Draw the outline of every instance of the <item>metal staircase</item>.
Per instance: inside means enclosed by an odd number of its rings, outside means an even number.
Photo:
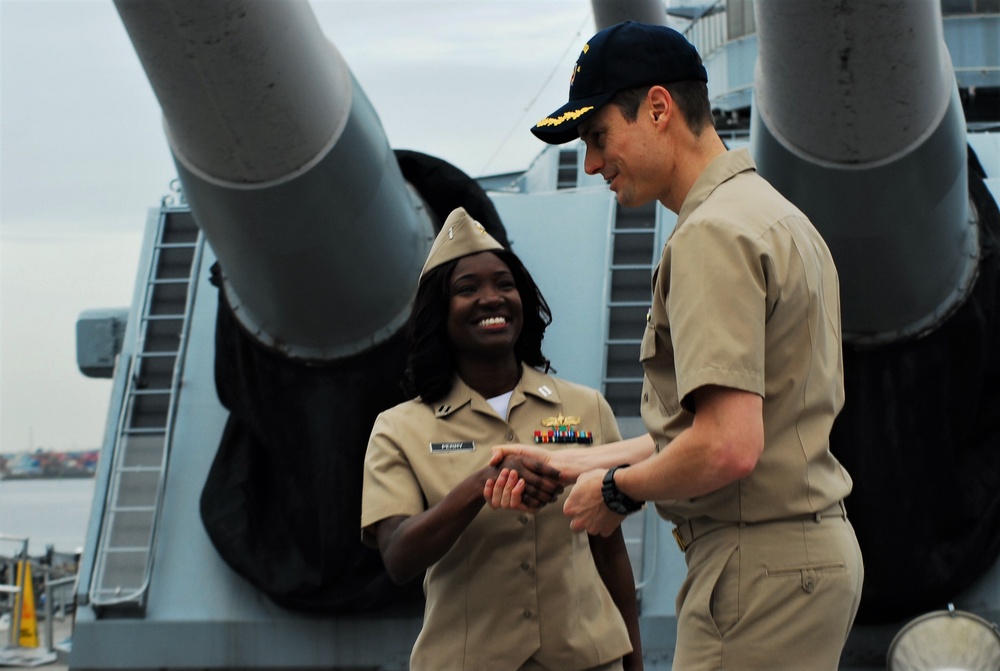
[[[617,207],[615,224],[612,233],[612,256],[609,273],[608,329],[605,348],[604,394],[618,417],[638,417],[643,375],[638,356],[651,294],[650,284],[654,259],[654,248],[656,237],[656,202],[639,207]]]
[[[577,188],[578,184],[578,173],[582,168],[578,167],[578,163],[581,159],[581,155],[576,146],[571,148],[559,150],[557,171],[556,176],[557,190]]]
[[[101,612],[140,616],[144,612],[149,585],[158,519],[166,477],[174,414],[180,383],[196,283],[191,272],[200,266],[201,235],[189,210],[164,207],[160,212],[144,294],[139,305],[135,347],[126,349],[121,364],[128,367],[123,400],[116,430],[109,481],[89,597],[91,604]]]

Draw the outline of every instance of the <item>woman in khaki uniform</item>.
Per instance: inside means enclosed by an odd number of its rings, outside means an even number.
[[[423,626],[411,654],[411,670],[601,670],[642,668],[633,577],[620,530],[606,538],[572,534],[557,506],[544,507],[533,515],[484,507],[484,483],[502,470],[490,465],[490,445],[558,434],[560,442],[545,443],[551,450],[621,439],[609,405],[597,391],[554,378],[536,369],[549,366],[539,347],[550,313],[542,295],[520,262],[459,207],[445,222],[421,273],[416,301],[409,323],[411,347],[406,378],[417,398],[381,413],[375,422],[366,456],[361,520],[363,541],[379,548],[390,577],[401,583],[424,573],[426,603]],[[538,509],[561,492],[553,481],[537,488],[518,489],[529,503]],[[500,466],[521,469],[521,457],[511,457]]]

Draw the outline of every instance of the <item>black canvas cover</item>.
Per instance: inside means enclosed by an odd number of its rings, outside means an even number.
[[[1000,243],[1000,214],[972,154],[970,162],[970,197],[979,214],[982,251],[977,281],[969,298],[942,326],[920,338],[875,349],[845,349],[846,406],[836,422],[832,436],[832,449],[854,478],[854,490],[846,504],[864,555],[865,579],[859,622],[891,622],[944,607],[990,567],[1000,553]]]

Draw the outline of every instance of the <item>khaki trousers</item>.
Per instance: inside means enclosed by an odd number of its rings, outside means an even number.
[[[694,540],[684,553],[689,571],[677,598],[678,629],[673,671],[836,671],[844,644],[857,612],[863,579],[863,561],[854,531],[846,517],[827,517],[817,521],[813,519],[724,526]]]

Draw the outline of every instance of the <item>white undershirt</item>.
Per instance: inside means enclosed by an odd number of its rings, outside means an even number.
[[[487,399],[487,401],[500,417],[506,421],[509,408],[509,405],[513,390],[492,398]]]

